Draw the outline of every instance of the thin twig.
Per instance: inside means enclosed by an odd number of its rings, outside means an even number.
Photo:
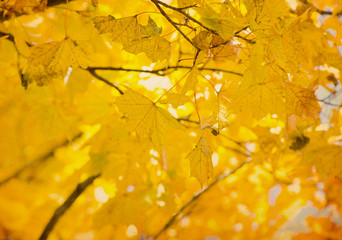
[[[216,30],[210,28],[206,26],[202,23],[188,14],[183,11],[182,10],[181,8],[177,8],[169,5],[165,3],[158,0],[156,0],[159,4],[167,8],[174,10],[183,15],[187,18],[205,29],[215,35],[219,35]],[[248,39],[242,36],[238,35],[238,33],[248,28],[250,26],[247,26],[242,29],[236,32],[234,36],[238,38],[242,39],[251,44],[255,44],[255,41],[250,39]]]
[[[181,8],[177,8],[169,5],[165,3],[158,0],[152,0],[150,1],[155,1],[159,4],[164,6],[165,7],[173,10],[178,12],[183,15],[190,20],[194,22],[208,31],[216,35],[218,35],[218,33],[214,30],[207,27],[200,22],[196,19],[191,16],[183,11],[182,10]]]
[[[163,16],[165,17],[167,21],[171,23],[176,30],[196,49],[198,50],[199,48],[187,37],[184,33],[171,19],[166,13],[160,6],[159,3],[161,3],[157,0],[151,0],[155,5]]]
[[[242,39],[247,42],[251,44],[255,44],[256,42],[254,40],[245,38],[245,37],[235,34],[235,37]]]
[[[186,209],[190,206],[205,193],[209,191],[212,188],[218,183],[228,177],[235,173],[240,169],[247,163],[250,162],[249,160],[244,162],[230,172],[225,172],[222,174],[206,187],[197,193],[193,195],[193,197],[180,208],[169,220],[164,226],[152,239],[155,240],[173,224],[179,215],[181,215],[184,211]]]
[[[79,196],[85,191],[88,186],[92,184],[94,180],[100,176],[100,174],[92,176],[89,177],[89,178],[82,182],[78,184],[74,190],[69,196],[65,202],[59,207],[56,209],[53,215],[46,226],[39,239],[40,240],[46,240],[59,220],[64,214],[72,205]]]
[[[125,93],[114,84],[110,82],[106,79],[102,77],[95,72],[96,68],[87,68],[86,71],[87,69],[89,73],[99,80],[114,88],[122,95]]]
[[[321,102],[327,105],[339,108],[341,107],[341,104],[336,104],[328,102],[323,99],[318,99],[317,101]]]
[[[30,167],[39,163],[43,163],[44,162],[48,159],[53,156],[55,151],[59,148],[65,146],[70,143],[76,140],[82,136],[82,133],[78,133],[73,139],[70,140],[72,141],[67,140],[60,144],[56,146],[51,150],[47,153],[37,159],[34,160],[26,164],[20,168],[11,175],[1,181],[0,182],[0,186],[8,182],[12,179],[19,177],[24,171]]]
[[[89,67],[84,70],[88,70],[94,77],[96,76],[92,73],[96,70],[118,71],[137,72],[145,73],[149,73],[161,76],[167,75],[164,73],[160,73],[172,69],[176,70],[179,69],[190,69],[193,67],[191,66],[169,66],[169,67],[152,70],[134,69],[118,67]],[[240,76],[244,75],[241,73],[223,69],[211,68],[201,68],[198,70],[204,70],[218,72],[222,72],[236,75]],[[114,85],[106,80],[102,80],[100,81],[105,81],[107,85]],[[95,74],[98,76],[100,75]]]

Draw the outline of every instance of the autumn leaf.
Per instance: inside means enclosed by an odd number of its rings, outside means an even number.
[[[211,42],[213,37],[211,33],[207,31],[201,31],[192,39],[193,43],[200,49],[203,51],[204,50],[208,50],[211,46]]]
[[[204,5],[206,6],[200,8],[196,8],[196,10],[200,15],[203,20],[204,23],[209,27],[215,30],[222,38],[227,39],[228,39],[234,36],[235,32],[239,31],[245,27],[245,24],[243,18],[236,18],[232,19],[221,16],[212,8],[208,5]]]
[[[100,34],[102,34],[109,33],[111,38],[113,41],[117,41],[123,44],[127,43],[131,41],[137,36],[140,34],[140,27],[138,23],[137,18],[136,16],[117,19],[116,19],[112,16],[110,15],[106,17],[104,16],[94,17],[93,22],[95,26],[98,30]]]
[[[287,239],[340,239],[342,216],[342,161],[342,151],[341,20],[341,0],[268,0],[218,1],[186,0],[113,1],[83,0],[72,1],[52,0],[9,0],[0,3],[0,239],[38,240],[59,239],[105,240],[154,239]]]
[[[44,85],[49,83],[53,78],[58,77],[64,76],[66,74],[69,67],[76,69],[79,67],[85,68],[87,67],[89,58],[88,58],[86,50],[82,46],[80,42],[72,40],[71,38],[67,38],[62,41],[56,41],[49,43],[39,44],[33,47],[30,55],[28,58],[27,66],[24,70],[24,78],[25,84],[30,83],[34,81],[39,85]]]
[[[317,169],[322,175],[327,176],[332,175],[340,177],[342,176],[342,164],[340,160],[340,157],[342,153],[342,147],[336,143],[332,142],[328,142],[332,136],[333,132],[331,131],[327,132],[319,131],[318,132],[307,134],[307,138],[311,140],[302,151],[302,163],[305,164],[314,165]]]
[[[138,137],[148,136],[156,147],[161,148],[167,143],[165,138],[167,131],[171,128],[181,128],[178,122],[165,110],[159,107],[153,102],[144,96],[140,94],[129,88],[127,88],[127,92],[123,95],[117,98],[116,103],[120,111],[127,116],[128,119],[127,126],[130,131],[135,131]]]
[[[210,177],[212,177],[213,173],[212,155],[213,153],[210,146],[207,142],[206,138],[202,135],[201,137],[196,145],[196,147],[188,154],[186,158],[190,161],[190,170],[191,176],[195,177],[201,185],[202,186],[207,182]]]
[[[170,55],[171,49],[170,43],[165,39],[159,36],[154,36],[150,38],[137,38],[128,43],[124,45],[124,50],[131,53],[136,54],[143,52],[147,55],[146,56],[154,62],[161,60],[168,59]]]
[[[175,93],[169,93],[167,94],[166,95],[166,99],[160,101],[160,103],[166,104],[170,104],[174,107],[176,108],[182,105],[183,105],[188,102],[191,102],[191,99],[188,97],[184,95]]]
[[[319,106],[315,95],[313,90],[309,88],[303,88],[290,83],[285,83],[285,89],[286,107],[289,114],[296,114],[301,117],[311,118],[313,119],[317,119],[320,111],[320,106]]]
[[[141,34],[144,36],[150,37],[151,36],[157,36],[161,34],[162,32],[162,28],[157,26],[157,25],[154,20],[150,17],[149,18],[148,22],[146,26],[141,26],[140,29]]]
[[[139,24],[136,16],[117,19],[109,15],[108,17],[100,16],[93,19],[95,26],[99,31],[100,34],[108,33],[113,41],[118,41],[123,45],[123,49],[131,53],[136,54],[144,52],[149,59],[154,62],[160,60],[169,59],[171,52],[171,46],[169,41],[160,36],[161,30],[150,17],[148,23],[145,27]]]

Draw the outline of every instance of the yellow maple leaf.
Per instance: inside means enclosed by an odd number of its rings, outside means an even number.
[[[240,44],[232,44],[232,42],[231,41],[227,42],[229,43],[223,44],[225,42],[223,38],[219,36],[215,35],[212,40],[211,43],[212,47],[213,45],[212,51],[215,57],[221,59],[222,61],[222,58],[227,59],[234,61],[236,60],[239,53],[241,49],[242,45]]]
[[[33,47],[30,55],[28,58],[28,62],[26,67],[23,72],[24,72],[24,80],[26,84],[31,82],[36,81],[39,86],[44,85],[50,82],[52,78],[62,76],[67,73],[68,68],[71,67],[74,69],[81,67],[86,68],[88,65],[88,59],[87,54],[85,48],[81,47],[79,42],[75,41],[70,38],[66,38],[61,41],[56,41],[48,43],[39,44]]]
[[[281,81],[275,76],[269,77],[258,71],[254,72],[254,70],[246,72],[244,77],[244,81],[238,86],[234,86],[238,89],[229,89],[229,93],[232,96],[226,96],[231,98],[233,107],[240,107],[242,110],[247,109],[252,111],[256,117],[262,117],[269,113],[275,113],[279,116],[284,114],[285,102],[283,98],[283,94],[284,90]],[[258,72],[260,73],[258,75],[254,74]]]
[[[187,92],[190,91],[195,91],[197,84],[198,80],[197,78],[198,74],[198,70],[197,66],[196,66],[192,68],[190,72],[188,72],[189,74],[185,83],[180,94],[170,93],[165,96],[167,96],[167,100],[163,100],[162,103],[168,103],[172,104],[172,106],[176,108],[180,106],[185,104],[187,102],[191,101],[189,97],[186,96]]]
[[[149,38],[143,37],[134,39],[128,43],[124,44],[124,50],[131,53],[136,54],[143,52],[144,52],[149,59],[154,62],[158,61],[159,60],[169,59],[171,52],[171,47],[170,42],[163,38],[159,36],[153,36]]]
[[[187,155],[186,159],[190,160],[190,168],[191,176],[195,177],[199,182],[202,187],[212,175],[213,175],[212,152],[211,148],[207,142],[205,137],[203,136],[202,136],[196,145],[196,147]]]
[[[175,93],[170,93],[166,94],[167,99],[160,101],[160,103],[166,104],[170,104],[174,107],[177,108],[179,106],[183,105],[188,102],[191,102],[191,99],[188,97],[187,96]]]
[[[116,103],[120,111],[126,115],[128,119],[127,128],[131,131],[135,131],[138,137],[148,136],[157,148],[161,148],[167,144],[166,139],[167,131],[171,128],[180,128],[180,125],[176,119],[172,117],[170,113],[160,107],[156,106],[156,104],[146,97],[131,89],[127,88],[125,94],[117,98]]]
[[[200,31],[192,40],[193,42],[199,49],[204,50],[208,50],[210,48],[212,39],[213,39],[213,35],[210,32],[206,31]]]
[[[306,135],[310,140],[309,144],[306,145],[301,152],[302,152],[302,163],[305,164],[315,165],[317,171],[323,175],[327,176],[331,174],[335,176],[342,177],[342,161],[340,160],[342,155],[342,146],[329,141],[332,136],[336,134],[340,134],[336,128],[335,133],[333,130],[325,131],[318,131],[307,133]]]
[[[104,16],[94,17],[93,22],[98,30],[100,34],[110,33],[111,38],[113,41],[117,41],[125,45],[125,44],[130,42],[140,34],[140,25],[138,24],[137,17],[135,16],[116,19],[113,16],[109,15],[108,17]]]
[[[234,36],[235,33],[245,27],[245,19],[243,18],[230,18],[221,16],[212,8],[208,5],[206,5],[203,7],[196,8],[196,10],[200,15],[205,25],[215,30],[219,35],[225,39],[228,39]]]
[[[112,40],[119,42],[123,45],[123,49],[133,54],[144,52],[149,59],[154,62],[160,60],[169,59],[171,54],[171,45],[169,41],[158,35],[162,31],[157,26],[154,21],[150,18],[148,24],[145,26],[143,26],[138,23],[137,16],[128,17],[117,19],[110,15],[106,17],[102,16],[93,18],[93,21],[100,34],[104,34],[109,33]]]
[[[286,88],[285,89],[286,107],[288,114],[292,114],[293,113],[301,117],[309,118],[313,119],[317,119],[320,111],[320,107],[318,103],[313,90],[309,88],[304,88],[291,83],[285,83]]]

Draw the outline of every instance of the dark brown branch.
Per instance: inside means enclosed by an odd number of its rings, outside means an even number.
[[[176,220],[178,216],[179,216],[190,206],[198,199],[212,188],[218,183],[223,180],[237,172],[240,169],[246,164],[251,161],[245,161],[237,167],[231,171],[230,172],[226,172],[222,174],[206,187],[197,193],[193,195],[193,197],[180,208],[169,220],[164,226],[153,238],[154,240],[156,239],[170,227]]]
[[[65,146],[71,142],[75,141],[76,140],[82,136],[82,133],[80,133],[76,135],[71,141],[67,140],[60,144],[56,146],[51,150],[47,153],[41,157],[26,164],[13,173],[13,174],[6,178],[1,181],[0,182],[0,186],[6,183],[12,179],[19,177],[24,171],[30,167],[44,162],[48,159],[53,156],[55,151],[59,148]]]
[[[159,4],[162,5],[167,8],[171,9],[178,12],[183,15],[190,20],[194,22],[208,31],[216,35],[218,35],[216,31],[207,27],[200,22],[196,19],[191,16],[183,11],[182,10],[181,8],[177,8],[169,5],[165,3],[158,0],[154,0]]]
[[[237,34],[236,33],[235,37],[239,38],[251,44],[255,44],[256,42],[254,40],[250,39],[248,39]]]
[[[182,12],[182,8],[177,8],[169,5],[165,3],[158,0],[155,1],[159,3],[159,4],[165,7],[173,10],[178,12],[179,13],[183,15],[187,18],[205,29],[213,34],[218,35],[219,35],[216,31],[216,30],[210,28],[205,26],[204,24],[199,21],[183,11]],[[250,39],[248,39],[237,34],[240,32],[248,28],[250,26],[246,26],[241,30],[237,31],[234,36],[244,40],[249,43],[251,44],[255,44],[255,41]]]
[[[163,16],[165,17],[168,22],[172,24],[175,29],[197,50],[199,50],[199,48],[187,37],[184,33],[171,19],[161,7],[160,8],[159,1],[157,0],[151,0],[155,5]]]
[[[91,71],[91,72],[94,77],[93,72],[96,70],[118,71],[137,72],[144,73],[148,73],[155,74],[161,76],[167,75],[166,74],[161,72],[164,72],[171,69],[177,70],[178,69],[190,69],[193,67],[191,66],[169,66],[169,67],[158,69],[153,70],[133,69],[118,67],[89,67],[85,70]],[[223,69],[209,68],[201,68],[198,70],[204,70],[218,72],[222,72],[236,75],[241,76],[244,74],[236,72],[228,70]],[[107,84],[112,85],[112,83],[107,83],[109,81],[105,80],[106,81]]]
[[[6,39],[12,42],[14,42],[14,36],[13,35],[2,32],[0,32],[0,38]]]
[[[92,176],[91,176],[87,179],[76,186],[75,190],[71,193],[67,199],[61,206],[56,209],[53,215],[50,219],[39,239],[40,240],[46,240],[59,220],[64,214],[72,205],[79,196],[85,191],[88,186],[92,184],[94,180],[100,176],[100,174]]]
[[[115,85],[109,81],[99,75],[95,72],[96,68],[87,68],[86,71],[87,69],[89,73],[99,80],[114,88],[122,95],[125,93]]]
[[[66,2],[66,0],[48,0],[47,6],[53,6],[61,4],[65,4]],[[69,2],[74,0],[68,0]]]

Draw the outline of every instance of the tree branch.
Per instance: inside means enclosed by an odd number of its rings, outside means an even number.
[[[152,70],[134,69],[119,67],[89,67],[84,70],[88,70],[94,77],[95,75],[93,74],[95,70],[99,70],[118,71],[136,72],[145,73],[149,73],[157,75],[162,76],[166,75],[166,73],[161,73],[173,68],[175,70],[180,69],[190,69],[193,67],[191,66],[169,66],[169,67]],[[241,76],[244,74],[224,69],[208,68],[199,68],[199,70],[204,70],[218,72],[222,72],[236,75]],[[108,80],[105,80],[107,84]],[[109,83],[110,86],[113,83]]]
[[[101,70],[97,68],[87,68],[86,71],[87,69],[89,73],[99,80],[114,88],[122,95],[125,93],[114,84],[102,77],[95,72],[95,70]],[[106,69],[101,69],[104,70]]]
[[[2,32],[0,32],[0,38],[3,38],[8,40],[12,42],[14,42],[14,36],[13,35]]]
[[[164,226],[152,239],[155,240],[173,224],[179,215],[181,215],[184,211],[186,209],[190,206],[204,194],[207,192],[212,188],[218,183],[223,180],[237,172],[240,169],[246,164],[250,162],[251,161],[245,161],[237,167],[231,171],[223,173],[210,184],[206,187],[197,193],[193,195],[193,197],[180,208],[169,220]]]
[[[219,35],[216,30],[210,28],[205,26],[204,24],[199,21],[183,11],[182,10],[184,9],[180,8],[177,8],[169,5],[165,3],[158,0],[156,0],[157,3],[165,7],[173,10],[178,12],[179,13],[183,15],[187,18],[205,29],[215,35]],[[255,41],[253,40],[248,39],[237,34],[240,32],[248,28],[248,27],[249,26],[245,27],[241,30],[236,32],[234,36],[238,38],[242,39],[251,44],[255,44]]]
[[[162,5],[167,8],[171,9],[178,12],[183,15],[190,20],[194,22],[208,31],[216,35],[218,35],[218,33],[214,30],[207,27],[200,22],[199,21],[188,14],[182,11],[182,8],[177,8],[169,5],[165,3],[158,0],[154,0],[159,4]]]
[[[12,179],[19,177],[26,169],[30,167],[39,163],[43,163],[44,162],[55,154],[53,153],[59,148],[68,145],[69,143],[74,141],[82,136],[82,133],[80,133],[71,139],[71,141],[67,140],[60,144],[56,146],[51,150],[47,153],[41,157],[30,162],[26,164],[20,168],[11,175],[1,181],[0,182],[0,186],[7,183],[8,182]]]
[[[163,16],[165,17],[168,22],[172,24],[175,29],[197,50],[199,50],[199,48],[187,37],[184,33],[171,19],[166,13],[159,5],[160,2],[157,0],[151,0],[155,5]]]
[[[47,240],[49,235],[59,220],[64,214],[72,205],[79,196],[85,191],[88,186],[92,184],[94,180],[100,176],[100,174],[92,176],[91,176],[87,179],[76,186],[75,190],[71,193],[67,199],[61,206],[56,209],[53,215],[50,219],[48,223],[42,233],[39,239],[40,240]]]

